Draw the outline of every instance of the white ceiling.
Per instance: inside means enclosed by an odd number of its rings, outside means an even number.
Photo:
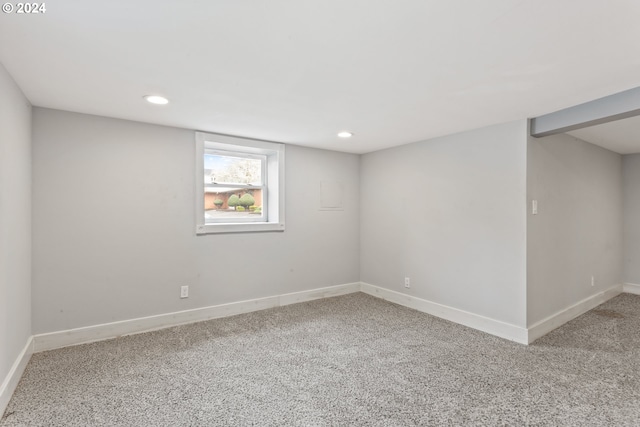
[[[309,146],[361,153],[493,124],[540,115],[631,88],[640,86],[640,2],[636,0],[599,1],[593,0],[405,0],[401,1],[379,0],[219,0],[201,1],[173,0],[64,0],[48,2],[45,15],[0,14],[0,59],[33,105]],[[148,105],[141,97],[147,94],[165,94],[172,102],[163,107]],[[335,133],[346,128],[356,134],[349,140],[338,139]]]
[[[621,154],[627,154],[640,153],[640,117],[636,117],[625,119],[585,128],[569,132],[569,134],[583,140]]]

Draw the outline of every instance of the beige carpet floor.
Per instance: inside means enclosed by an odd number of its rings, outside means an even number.
[[[35,354],[31,360],[1,422],[0,426],[411,426],[415,425],[452,426],[498,425],[521,426],[640,426],[640,296],[623,294],[567,324],[529,346],[520,345],[359,293]]]

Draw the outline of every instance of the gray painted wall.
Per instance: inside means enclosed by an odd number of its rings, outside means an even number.
[[[526,292],[526,164],[527,122],[522,120],[362,155],[361,163],[361,279],[365,282],[519,326],[526,326]],[[404,289],[404,276],[411,277],[411,289]]]
[[[33,126],[33,257],[34,267],[33,286],[34,334],[146,316],[359,281],[358,258],[359,232],[358,221],[359,159],[357,155],[291,146],[286,150],[286,232],[195,236],[194,185],[195,140],[193,131],[39,108],[35,108]],[[320,183],[325,180],[340,181],[344,184],[344,211],[319,211]],[[179,299],[179,285],[190,285],[190,298]]]
[[[630,283],[640,285],[640,154],[623,155],[623,201],[624,205],[623,212],[624,258],[623,279],[625,283]]]
[[[613,286],[621,283],[622,255],[622,160],[620,155],[567,135],[557,135],[539,139],[530,138],[528,144],[528,200],[538,200],[538,215],[532,215],[529,202],[527,227],[528,231],[527,247],[528,269],[527,304],[528,322],[530,326],[582,300]],[[591,286],[591,275],[595,276],[595,286]]]
[[[16,359],[25,346],[31,333],[31,145],[31,106],[4,67],[0,63],[0,384],[3,382]]]

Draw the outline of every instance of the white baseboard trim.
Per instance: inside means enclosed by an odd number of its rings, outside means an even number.
[[[528,344],[527,337],[527,330],[521,327],[444,305],[409,295],[379,287],[363,282],[361,285],[361,291],[370,295],[401,305],[460,324],[512,341],[523,344]]]
[[[303,302],[326,298],[355,293],[360,291],[360,282],[350,283],[322,288],[318,288],[313,290],[297,292],[285,294],[279,296],[279,306],[283,306]]]
[[[352,293],[360,291],[360,282],[352,283],[280,295],[194,309],[103,324],[36,335],[34,337],[34,351],[38,352],[115,338],[120,336],[136,334],[191,323],[267,309],[291,304]]]
[[[416,297],[361,282],[356,282],[304,291],[213,306],[109,323],[36,335],[32,337],[19,359],[0,389],[0,410],[4,401],[5,390],[13,390],[9,381],[19,372],[14,388],[32,353],[98,341],[186,324],[245,313],[297,303],[353,293],[358,291],[457,323],[522,344],[528,344],[576,317],[623,292],[640,294],[640,285],[628,283],[617,285],[605,291],[590,297],[539,322],[527,329],[511,324]]]
[[[21,378],[33,352],[33,337],[30,336],[27,341],[26,345],[18,356],[4,380],[0,385],[0,419],[1,419],[18,384]]]
[[[604,291],[589,297],[554,314],[536,323],[528,328],[528,343],[531,343],[555,329],[607,301],[619,295],[623,292],[623,285],[618,284]]]
[[[628,283],[624,283],[623,286],[623,292],[638,295],[640,295],[640,285],[638,284]]]

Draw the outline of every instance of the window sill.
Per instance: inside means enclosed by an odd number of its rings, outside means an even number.
[[[254,223],[228,223],[212,224],[198,225],[196,228],[196,234],[199,235],[225,233],[237,233],[260,232],[276,232],[285,230],[285,223],[256,222]]]

